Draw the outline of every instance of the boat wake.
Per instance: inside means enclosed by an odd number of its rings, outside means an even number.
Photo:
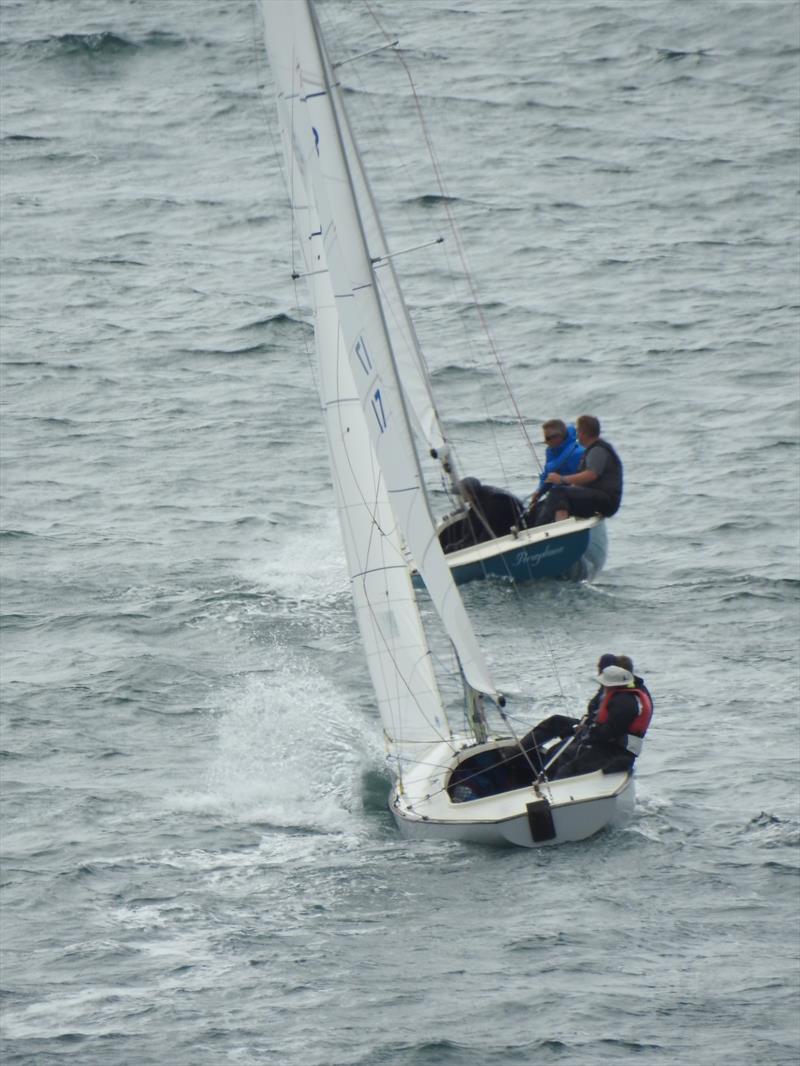
[[[365,764],[379,763],[380,734],[365,728],[363,716],[350,705],[345,695],[307,663],[284,649],[277,666],[267,674],[250,676],[221,695],[215,715],[216,723],[215,751],[209,770],[207,791],[192,798],[193,805],[208,808],[238,821],[283,828],[356,832],[361,828],[361,777]]]

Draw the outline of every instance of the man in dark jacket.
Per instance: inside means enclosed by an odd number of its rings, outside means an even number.
[[[632,673],[617,664],[606,667],[598,677],[603,693],[597,711],[587,727],[560,759],[556,771],[552,776],[556,779],[602,770],[607,773],[627,771],[632,767],[652,713],[652,703],[646,691],[637,687]]]
[[[624,655],[619,655],[616,660],[616,664],[629,672],[633,675],[635,687],[645,692],[650,700],[653,705],[652,697],[642,677],[635,674],[635,670],[633,662],[631,658]]]
[[[448,525],[440,534],[440,542],[445,553],[472,546],[510,533],[512,529],[521,527],[524,508],[518,498],[505,490],[490,485],[482,484],[476,477],[466,477],[458,484],[461,494],[468,507],[463,517]]]
[[[598,419],[589,415],[581,415],[576,421],[577,440],[584,449],[579,470],[573,474],[550,473],[546,478],[551,487],[549,502],[553,516],[557,520],[573,515],[577,517],[590,517],[598,512],[607,518],[614,515],[620,507],[623,488],[623,468],[621,460],[612,446],[600,437],[601,426]]]

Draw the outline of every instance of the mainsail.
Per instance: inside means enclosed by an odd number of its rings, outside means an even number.
[[[354,386],[326,265],[318,220],[307,190],[302,165],[291,147],[292,114],[284,98],[279,103],[287,171],[314,314],[320,390],[335,494],[358,623],[387,741],[392,750],[405,756],[448,735],[450,731],[441,700],[400,539],[361,410],[361,401]]]
[[[405,303],[381,222],[341,96],[340,86],[335,82],[330,89],[339,121],[339,127],[366,242],[376,268],[373,276],[379,292],[385,320],[392,339],[392,349],[411,417],[419,435],[432,455],[439,459],[450,480],[452,492],[457,492],[457,476],[452,449],[439,418],[430,383],[428,371],[414,326]]]
[[[292,149],[316,213],[323,250],[318,269],[327,270],[338,324],[347,354],[362,413],[387,490],[390,507],[454,647],[467,683],[475,690],[498,698],[469,620],[438,541],[412,439],[396,359],[376,281],[374,261],[385,244],[363,220],[373,214],[369,199],[363,204],[366,184],[351,136],[346,132],[343,108],[309,0],[267,0],[263,5],[267,49],[286,114],[291,115],[290,134]],[[370,236],[381,245],[374,253],[368,244]]]

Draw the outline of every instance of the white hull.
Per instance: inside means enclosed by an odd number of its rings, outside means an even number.
[[[424,759],[404,775],[402,791],[395,785],[390,796],[390,808],[402,835],[411,838],[455,840],[485,844],[536,847],[585,840],[608,827],[626,821],[635,806],[635,780],[631,773],[605,774],[598,772],[541,784],[537,789],[529,786],[463,802],[453,802],[447,790],[447,781],[458,762],[475,752],[490,751],[496,744],[491,743],[478,747],[464,748],[454,756],[451,744],[442,743],[431,750]]]

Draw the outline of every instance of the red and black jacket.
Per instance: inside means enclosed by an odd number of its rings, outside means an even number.
[[[629,720],[625,726],[626,734],[624,741],[621,729],[616,741],[637,757],[642,749],[643,740],[651,721],[653,710],[651,697],[644,688],[630,687],[606,689],[600,702],[594,725],[600,727],[597,731],[598,735],[607,737],[615,725],[620,725],[620,714],[613,715],[617,722],[612,721],[612,702],[621,695],[633,696],[636,702],[625,700],[624,714]]]

